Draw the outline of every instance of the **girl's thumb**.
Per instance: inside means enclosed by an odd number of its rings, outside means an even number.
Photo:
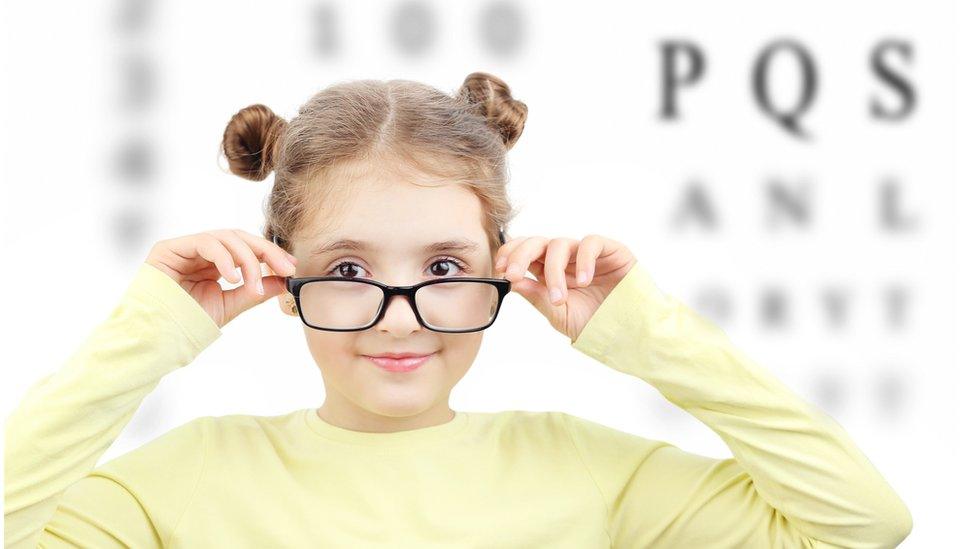
[[[284,278],[275,275],[262,276],[262,284],[264,288],[264,295],[260,294],[254,291],[252,287],[246,284],[229,291],[225,297],[225,302],[229,307],[232,318],[247,310],[276,296],[286,290]]]
[[[541,282],[525,277],[517,282],[512,284],[512,290],[521,295],[548,318],[551,308],[545,286]]]

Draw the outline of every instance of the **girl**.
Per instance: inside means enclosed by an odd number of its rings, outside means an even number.
[[[506,154],[522,134],[527,109],[494,74],[472,73],[453,96],[409,80],[338,83],[313,96],[288,123],[260,104],[241,109],[228,124],[222,143],[233,173],[257,181],[275,171],[263,238],[240,230],[216,230],[156,242],[111,315],[59,371],[34,385],[7,423],[5,537],[8,546],[163,547],[641,547],[893,547],[908,535],[913,522],[906,506],[837,422],[805,401],[732,345],[722,330],[659,288],[627,246],[592,233],[581,240],[532,236],[504,239],[512,213],[506,194]],[[613,369],[638,377],[711,428],[728,444],[734,458],[711,459],[558,411],[481,413],[453,410],[448,397],[476,357],[483,336],[509,290],[527,299],[574,348]],[[309,349],[321,372],[326,395],[322,406],[271,417],[240,415],[197,418],[97,468],[93,467],[162,376],[193,361],[237,315],[272,297],[303,326]],[[217,280],[239,281],[244,285],[224,291]]]

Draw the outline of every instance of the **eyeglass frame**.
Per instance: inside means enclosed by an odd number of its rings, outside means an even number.
[[[432,331],[444,333],[471,333],[485,330],[496,322],[504,297],[511,291],[511,281],[504,279],[477,277],[446,277],[428,280],[413,285],[401,286],[388,285],[375,280],[358,277],[321,276],[311,277],[285,277],[286,290],[293,295],[299,316],[305,325],[316,330],[339,332],[350,332],[367,330],[378,324],[384,316],[393,297],[400,295],[406,296],[419,324]],[[382,304],[378,313],[368,325],[355,328],[326,328],[313,325],[304,317],[299,296],[302,285],[319,281],[340,281],[364,283],[380,288],[383,292]],[[420,314],[416,301],[416,292],[423,287],[443,283],[456,283],[459,282],[470,283],[474,282],[492,284],[498,293],[498,300],[493,317],[489,323],[482,327],[464,330],[451,330],[436,328],[426,323]]]
[[[478,277],[447,277],[430,280],[407,286],[392,286],[374,280],[357,277],[350,278],[333,276],[299,277],[285,277],[286,290],[294,297],[296,309],[304,325],[317,330],[339,332],[350,332],[367,330],[378,324],[384,317],[392,298],[397,295],[405,295],[420,325],[432,331],[443,333],[470,333],[487,330],[497,320],[504,297],[511,291],[511,281],[505,279]],[[366,283],[380,288],[383,292],[383,300],[379,312],[371,323],[363,327],[345,329],[314,326],[307,321],[302,311],[299,294],[302,285],[317,281],[349,281]],[[433,284],[455,282],[460,281],[490,283],[498,291],[498,301],[494,315],[490,322],[483,327],[467,330],[442,330],[428,325],[421,317],[416,301],[416,292],[422,287]],[[499,238],[503,245],[507,240],[503,230],[499,230]],[[275,234],[271,240],[277,245],[281,246],[281,240]]]

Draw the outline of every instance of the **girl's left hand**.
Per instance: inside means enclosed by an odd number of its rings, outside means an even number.
[[[512,290],[523,296],[545,316],[552,326],[575,342],[586,324],[604,300],[638,260],[625,245],[606,237],[591,234],[580,240],[568,238],[551,238],[536,236],[513,238],[500,247],[496,255],[495,270],[512,282]],[[525,277],[526,270],[534,275],[537,280]]]

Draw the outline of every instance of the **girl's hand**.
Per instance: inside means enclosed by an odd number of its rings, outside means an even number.
[[[221,229],[159,241],[153,245],[145,261],[172,278],[198,302],[220,328],[225,325],[242,312],[286,290],[283,277],[294,275],[298,259],[265,238],[236,229]],[[244,285],[224,291],[218,281],[221,277],[232,283],[241,282],[241,276],[235,271],[240,266],[244,276]],[[281,275],[262,276],[261,262],[268,265],[270,270]]]
[[[512,282],[512,290],[523,296],[547,318],[552,326],[575,342],[583,328],[604,300],[638,260],[629,249],[617,241],[598,235],[588,235],[581,240],[536,236],[515,238],[501,246],[496,255],[495,270]],[[537,280],[524,277],[527,269]]]

